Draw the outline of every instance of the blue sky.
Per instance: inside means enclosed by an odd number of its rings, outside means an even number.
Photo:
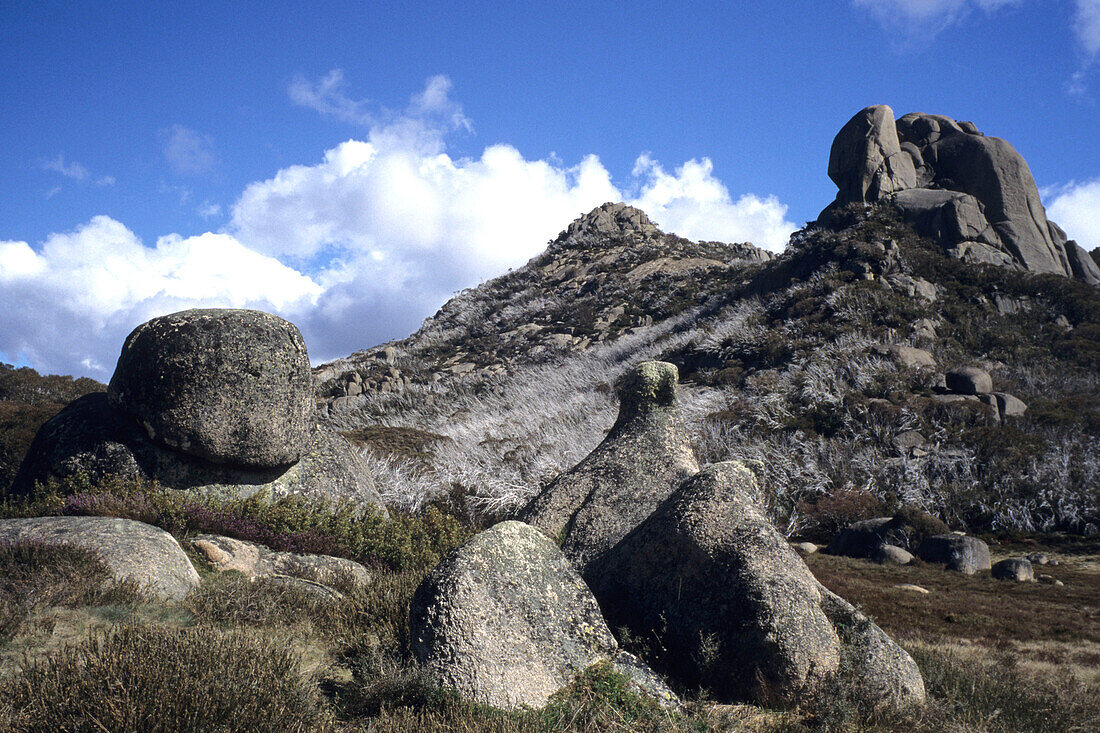
[[[1100,135],[1096,135],[1100,81],[1100,0],[872,0],[766,3],[399,3],[60,3],[8,1],[0,7],[3,29],[0,134],[0,359],[49,371],[108,378],[126,332],[153,315],[196,306],[255,307],[280,313],[301,326],[315,363],[409,333],[452,293],[525,262],[574,217],[610,198],[634,201],[666,229],[694,238],[747,241],[780,250],[791,230],[814,218],[836,193],[825,172],[831,138],[850,116],[868,104],[946,114],[1010,141],[1028,160],[1052,217],[1087,248],[1100,246]]]

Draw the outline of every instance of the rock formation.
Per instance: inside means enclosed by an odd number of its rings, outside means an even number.
[[[945,563],[947,569],[961,572],[971,576],[979,571],[992,569],[988,544],[977,538],[955,533],[948,533],[924,538],[917,550],[917,556],[925,562]]]
[[[301,587],[319,586],[330,592],[321,595],[336,595],[335,588],[364,587],[372,580],[370,574],[364,566],[352,560],[325,555],[303,554],[276,551],[262,545],[225,536],[201,534],[190,539],[191,547],[208,561],[214,569],[220,572],[235,571],[250,579],[279,580]]]
[[[836,201],[823,211],[819,221],[828,225],[837,209],[852,204],[892,203],[918,232],[939,242],[949,254],[973,262],[1012,267],[1037,273],[1053,273],[1076,278],[1092,285],[1100,284],[1100,269],[1090,255],[1046,217],[1034,179],[1023,157],[1005,140],[983,135],[971,122],[958,122],[942,115],[912,113],[895,120],[889,106],[879,105],[860,110],[838,133],[831,148],[828,171],[839,190]]]
[[[553,481],[522,510],[520,518],[561,542],[563,551],[585,576],[588,565],[612,547],[651,513],[684,479],[697,472],[698,468],[676,399],[678,376],[676,365],[661,362],[645,362],[628,374],[619,389],[620,409],[617,421],[602,443],[579,464]]]
[[[912,658],[865,618],[855,623],[854,609],[822,588],[798,555],[762,513],[760,493],[753,473],[743,464],[733,461],[706,467],[691,479],[589,570],[590,583],[612,628],[626,627],[637,638],[655,640],[660,648],[654,660],[655,667],[688,687],[704,685],[720,700],[790,705],[821,686],[840,670],[843,658],[859,658],[857,669],[874,669],[876,681],[897,703],[923,700],[923,682]],[[840,625],[857,627],[859,640],[838,633]]]
[[[350,443],[332,431],[302,418],[303,404],[312,405],[307,359],[295,326],[275,317],[250,311],[191,311],[161,318],[136,329],[124,348],[109,394],[93,393],[77,399],[40,428],[13,483],[12,493],[28,494],[36,483],[82,474],[92,478],[154,479],[169,488],[219,491],[241,496],[265,490],[274,496],[302,494],[382,505]],[[194,355],[179,351],[187,342],[199,350]],[[202,347],[216,338],[223,347]],[[172,385],[159,394],[156,384]],[[161,333],[166,334],[164,347],[158,346]],[[193,327],[202,330],[202,335],[188,333]]]
[[[588,588],[557,546],[533,527],[509,520],[482,532],[444,559],[421,583],[410,605],[411,650],[437,682],[477,701],[508,709],[525,705],[539,707],[589,665],[609,660],[622,672],[632,677],[640,688],[667,703],[675,700],[671,692],[637,660],[620,650]]]
[[[180,601],[199,584],[199,577],[187,556],[173,536],[164,530],[139,522],[121,518],[55,516],[31,518],[0,520],[0,542],[32,542],[50,545],[70,545],[93,551],[99,556],[117,581],[132,581],[144,592],[160,600]]]
[[[155,318],[137,327],[125,341],[107,392],[111,404],[136,419],[155,443],[213,462],[260,468],[272,468],[296,463],[308,447],[313,411],[312,381],[306,348],[298,328],[277,316],[253,310],[195,309]]]

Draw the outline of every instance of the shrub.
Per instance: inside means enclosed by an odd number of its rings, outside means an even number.
[[[81,644],[64,648],[42,660],[27,662],[16,676],[0,684],[9,708],[4,728],[14,733],[37,731],[173,731],[185,732],[332,731],[332,718],[315,689],[300,676],[300,659],[286,645],[254,633],[237,631],[227,633],[207,628],[178,629],[156,626],[123,625],[106,632],[97,632]]]
[[[113,581],[111,572],[93,551],[70,546],[48,545],[36,542],[0,543],[0,644],[15,637],[25,621],[36,609],[54,606],[105,605],[131,602],[139,597],[136,587],[131,583]]]

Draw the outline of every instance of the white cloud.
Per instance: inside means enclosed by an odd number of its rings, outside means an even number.
[[[291,166],[246,187],[230,211],[225,231],[186,238],[171,234],[146,247],[118,221],[99,216],[73,233],[53,235],[38,247],[12,241],[0,247],[0,300],[20,305],[0,326],[0,350],[10,358],[21,355],[37,368],[87,373],[90,363],[112,366],[126,332],[156,314],[199,305],[252,306],[274,311],[300,325],[314,360],[327,360],[411,332],[454,292],[528,261],[575,218],[604,202],[625,200],[644,209],[662,228],[691,238],[750,242],[779,251],[796,225],[785,220],[786,208],[773,197],[731,194],[707,159],[691,160],[669,171],[644,154],[621,186],[594,154],[570,165],[556,159],[527,159],[511,144],[491,144],[475,158],[453,158],[447,153],[446,135],[470,126],[443,77],[433,77],[400,115],[382,114],[362,138],[336,145],[317,164]],[[216,215],[217,206],[204,202],[198,211]]]
[[[853,0],[853,5],[868,11],[887,29],[902,34],[908,42],[921,38],[927,39],[963,19],[970,12],[975,9],[990,13],[1002,8],[1021,5],[1026,0]]]
[[[40,370],[87,373],[102,379],[109,377],[109,369],[92,369],[88,364],[113,364],[124,337],[133,327],[155,315],[198,306],[253,307],[286,313],[308,305],[321,293],[317,283],[274,260],[247,249],[229,235],[208,233],[186,239],[173,234],[161,238],[149,248],[122,224],[106,216],[97,216],[73,232],[51,235],[38,249],[19,241],[0,242],[0,299],[7,305],[0,331],[0,349],[10,358],[23,358]]]
[[[294,103],[346,122],[367,125],[373,121],[369,100],[352,100],[345,94],[346,82],[343,70],[333,69],[314,83],[302,75],[296,75],[288,86],[288,94]]]
[[[206,219],[218,216],[222,213],[222,208],[220,204],[205,201],[197,208],[196,212],[201,218]]]
[[[1074,18],[1074,32],[1084,52],[1092,59],[1100,53],[1100,0],[1076,0],[1076,8]]]
[[[1070,239],[1075,239],[1086,251],[1100,246],[1100,178],[1092,181],[1081,183],[1074,182],[1053,190],[1044,190],[1044,197],[1054,196],[1046,207],[1048,217],[1063,228]]]
[[[163,154],[173,171],[179,175],[201,175],[213,169],[217,162],[213,138],[179,124],[175,124],[158,132],[164,143]]]

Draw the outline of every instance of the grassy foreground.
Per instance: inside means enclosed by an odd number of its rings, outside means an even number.
[[[885,731],[1090,731],[1100,729],[1100,546],[1081,541],[1034,547],[994,545],[994,553],[1015,554],[1022,549],[1044,549],[1063,561],[1047,571],[1066,585],[1008,584],[981,575],[968,578],[927,566],[888,568],[861,561],[812,555],[807,561],[820,580],[861,606],[910,650],[922,669],[931,698],[927,707],[901,714],[880,710],[862,700],[858,688],[838,686],[788,712],[714,704],[701,689],[676,713],[632,694],[624,679],[600,665],[589,669],[542,711],[503,712],[471,703],[432,686],[406,657],[408,600],[426,572],[473,531],[436,512],[384,522],[372,515],[322,503],[250,501],[201,502],[149,486],[69,487],[70,495],[50,491],[27,504],[6,506],[7,516],[37,512],[117,514],[160,524],[185,539],[190,532],[215,531],[257,540],[257,532],[285,549],[324,549],[368,563],[374,579],[366,589],[345,588],[342,599],[322,598],[296,588],[212,572],[194,557],[203,585],[179,606],[146,603],[133,587],[105,585],[106,569],[90,554],[33,545],[0,545],[0,731],[144,731],[726,731],[880,730]],[[893,587],[908,582],[932,591],[926,595]]]

